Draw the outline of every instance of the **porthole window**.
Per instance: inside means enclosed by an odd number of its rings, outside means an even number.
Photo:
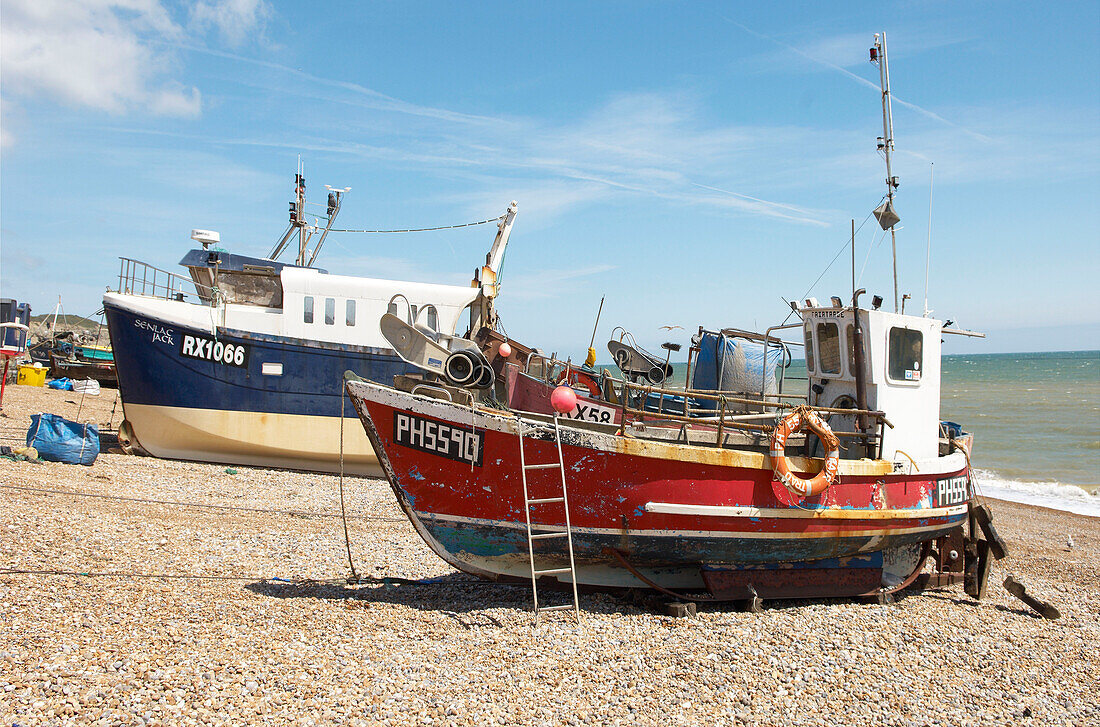
[[[839,374],[841,357],[840,351],[839,328],[837,324],[832,322],[818,322],[816,334],[818,344],[817,355],[822,374]]]
[[[304,297],[303,322],[307,324],[312,324],[314,321],[314,298],[311,296]]]
[[[355,326],[355,313],[356,305],[354,300],[346,300],[346,326]]]
[[[920,331],[896,327],[890,329],[888,340],[888,377],[893,381],[919,382],[922,376],[923,362],[923,335]]]
[[[325,325],[334,325],[335,319],[335,298],[325,298]]]

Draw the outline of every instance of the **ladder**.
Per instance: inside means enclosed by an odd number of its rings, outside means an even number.
[[[554,438],[557,454],[557,462],[526,464],[523,434],[525,426],[522,420],[517,417],[517,422],[526,523],[535,619],[536,627],[540,611],[558,611],[573,610],[579,624],[580,617],[576,575],[565,473],[557,414],[554,418]],[[539,607],[537,580],[542,576],[568,574],[572,583],[573,603]],[[569,567],[537,569],[535,564],[534,541],[539,540],[561,539],[566,539],[569,557]],[[560,473],[562,495],[532,499],[529,494],[528,470],[557,469]],[[532,506],[552,505],[560,502],[564,512],[565,531],[549,530],[550,526],[532,522]],[[534,532],[533,529],[546,529],[546,532]]]

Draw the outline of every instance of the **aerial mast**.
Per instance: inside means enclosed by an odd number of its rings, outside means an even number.
[[[893,207],[894,194],[899,184],[898,178],[892,174],[891,154],[894,150],[892,111],[887,54],[886,36],[885,32],[875,35],[874,45],[870,50],[870,62],[878,66],[880,71],[880,83],[882,98],[883,126],[883,136],[878,139],[878,149],[884,153],[887,171],[887,200],[874,211],[882,229],[890,229],[891,234],[894,289],[894,311],[898,313],[898,288],[895,226],[900,219]]]

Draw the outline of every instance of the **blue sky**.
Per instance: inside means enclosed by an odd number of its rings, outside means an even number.
[[[786,299],[850,292],[849,225],[862,223],[884,194],[885,167],[874,146],[882,132],[877,69],[866,60],[875,31],[888,31],[895,121],[899,264],[902,291],[913,294],[910,311],[923,307],[931,161],[935,163],[929,303],[936,315],[991,333],[988,341],[948,340],[947,352],[1100,348],[1098,206],[1100,180],[1100,3],[914,2],[861,4],[662,3],[268,3],[255,0],[182,4],[142,0],[84,3],[5,0],[0,5],[0,295],[30,302],[37,313],[52,310],[58,294],[71,314],[96,311],[103,290],[117,280],[119,255],[175,270],[194,227],[218,230],[230,251],[265,256],[283,230],[298,154],[304,162],[310,200],[323,203],[323,185],[350,186],[338,227],[380,229],[453,224],[497,216],[514,198],[520,209],[506,263],[500,311],[511,336],[563,355],[583,356],[601,295],[607,295],[598,341],[623,324],[646,346],[686,338],[698,325],[764,328],[787,317]],[[333,272],[465,284],[490,244],[493,230],[484,226],[444,233],[332,236],[318,263]],[[889,244],[871,219],[856,238],[860,285],[892,299]]]

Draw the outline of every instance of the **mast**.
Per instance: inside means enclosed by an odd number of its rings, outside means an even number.
[[[929,317],[933,311],[928,307],[929,272],[930,266],[931,235],[933,191],[934,175],[934,163],[930,163],[929,211],[928,230],[927,248],[926,255],[926,274],[923,317]]]
[[[892,174],[891,157],[894,147],[892,116],[892,104],[889,86],[889,74],[887,56],[886,34],[875,34],[874,46],[870,50],[870,61],[879,67],[882,98],[883,126],[883,136],[879,138],[878,148],[884,153],[887,171],[887,201],[876,210],[876,215],[883,229],[890,229],[891,233],[894,288],[894,311],[899,312],[895,224],[900,220],[894,209],[893,203],[895,191],[899,184],[898,178]]]
[[[306,225],[304,221],[305,190],[304,171],[300,156],[299,154],[298,169],[296,176],[296,218],[295,223],[298,228],[299,248],[296,265],[302,266],[306,266],[306,246],[308,238],[306,232]]]

